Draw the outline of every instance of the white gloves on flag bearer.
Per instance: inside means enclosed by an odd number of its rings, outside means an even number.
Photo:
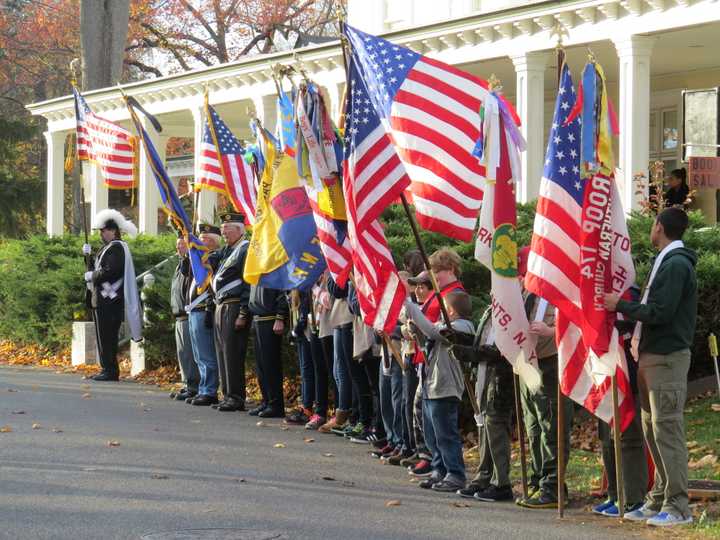
[[[85,243],[82,247],[82,251],[83,255],[88,256],[91,254],[91,248],[90,244]]]
[[[87,283],[88,283],[92,282],[92,278],[93,272],[91,271],[87,271],[86,273],[85,271],[84,278]]]

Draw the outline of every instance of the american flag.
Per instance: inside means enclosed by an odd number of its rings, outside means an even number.
[[[94,114],[78,91],[73,87],[76,116],[77,154],[79,161],[88,161],[98,165],[105,180],[107,187],[114,189],[130,189],[136,186],[137,171],[136,140],[132,134],[118,125],[102,118]]]
[[[244,151],[239,142],[219,116],[213,107],[209,106],[206,101],[206,117],[205,128],[201,144],[199,189],[207,188],[228,196],[235,210],[244,214],[247,223],[253,224],[255,220],[255,214],[257,203],[257,185],[252,167],[244,160]]]
[[[371,104],[366,86],[359,74],[353,57],[349,65],[350,86],[346,103],[345,160],[343,168],[345,201],[348,221],[348,235],[354,270],[356,288],[364,320],[369,326],[391,333],[394,328],[407,294],[399,277],[381,225],[377,217],[382,210],[402,193],[409,181],[375,110]]]
[[[384,194],[382,178],[388,183],[396,182],[406,174],[412,182],[411,189],[418,220],[422,227],[464,241],[470,241],[473,236],[482,199],[482,189],[485,171],[472,154],[480,134],[479,106],[489,97],[488,85],[485,81],[441,62],[426,57],[400,46],[345,25],[345,32],[352,48],[352,58],[357,63],[359,75],[366,83],[369,93],[363,96],[363,110],[373,108],[377,111],[384,127],[395,147],[382,143],[365,165],[370,170],[359,179],[360,189],[368,182],[372,187],[379,186],[378,193],[366,204],[378,206],[367,216],[370,220],[377,217],[388,201]],[[368,143],[369,148],[383,137],[379,131]],[[357,116],[350,125],[356,127],[364,118]],[[392,154],[399,156],[403,166],[396,164]]]
[[[580,292],[580,270],[581,256],[580,241],[583,204],[587,180],[580,177],[580,122],[578,118],[565,125],[565,121],[576,100],[575,90],[569,68],[563,65],[554,116],[547,148],[545,166],[537,206],[525,285],[528,290],[547,300],[557,308],[556,332],[560,370],[560,382],[563,393],[606,422],[611,422],[613,417],[610,376],[594,373],[582,335],[583,315]],[[622,362],[623,369],[617,370],[622,428],[631,422],[634,412],[626,365]]]

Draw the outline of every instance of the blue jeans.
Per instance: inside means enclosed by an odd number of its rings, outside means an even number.
[[[388,442],[394,446],[402,445],[403,439],[403,417],[404,413],[403,392],[403,379],[402,370],[399,365],[393,358],[389,358],[390,366],[389,375],[385,375],[383,368],[383,362],[381,359],[379,372],[380,380],[379,388],[380,396],[380,406],[384,428]]]
[[[455,398],[429,399],[423,398],[423,422],[425,441],[432,454],[431,466],[433,470],[433,476],[439,480],[443,479],[464,484],[466,480],[465,469],[462,450],[462,441],[458,426],[458,418],[460,401]]]
[[[189,316],[190,332],[193,354],[200,373],[200,383],[198,389],[199,394],[204,395],[216,396],[219,384],[219,376],[215,348],[213,328],[205,328],[206,311],[192,311]]]
[[[312,354],[311,344],[304,335],[296,338],[298,353],[298,359],[301,378],[301,399],[303,408],[310,410],[313,406],[315,399],[315,383],[314,360]]]
[[[344,327],[335,328],[333,338],[334,352],[333,375],[336,383],[337,391],[337,400],[336,407],[341,410],[346,411],[350,411],[352,404],[352,382],[348,368],[352,355],[353,340],[352,325]]]

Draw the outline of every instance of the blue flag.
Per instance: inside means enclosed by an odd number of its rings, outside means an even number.
[[[127,104],[133,122],[144,147],[146,155],[152,169],[165,211],[169,216],[174,225],[182,232],[188,247],[190,262],[194,278],[199,292],[203,292],[210,283],[212,276],[212,270],[207,260],[209,256],[209,250],[193,233],[191,223],[177,193],[153,144],[138,117],[135,109],[134,100],[128,99]],[[142,113],[148,117],[157,130],[160,126],[156,119],[140,108]]]

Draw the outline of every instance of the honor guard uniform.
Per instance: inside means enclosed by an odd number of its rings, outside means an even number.
[[[214,339],[213,326],[213,306],[210,296],[210,289],[209,284],[202,292],[198,292],[198,285],[193,277],[190,289],[189,302],[186,308],[189,318],[190,335],[194,357],[200,374],[200,380],[197,397],[187,397],[186,402],[198,406],[209,406],[218,402],[217,396],[218,384],[218,369]],[[219,261],[220,229],[216,226],[209,224],[198,224],[198,230],[200,238],[210,252],[207,261],[213,272],[217,270]]]
[[[99,230],[104,245],[93,259],[89,243],[82,246],[88,267],[84,276],[89,294],[95,325],[98,349],[102,371],[92,378],[99,381],[117,381],[119,377],[117,354],[120,325],[126,317],[133,341],[142,340],[140,306],[133,261],[127,244],[121,240],[121,231],[133,236],[137,233],[136,227],[116,210],[107,209],[98,213],[93,221],[93,228]]]
[[[179,235],[176,245],[177,253],[180,259],[174,273],[171,284],[171,308],[175,321],[175,336],[177,356],[182,379],[183,387],[180,391],[171,393],[170,398],[180,401],[197,396],[200,376],[193,354],[190,337],[189,318],[185,308],[189,303],[189,294],[192,280],[189,267],[190,263],[187,245],[183,237]]]
[[[245,238],[244,216],[240,213],[228,212],[221,215],[221,233],[227,243],[219,255],[219,266],[213,277],[211,294],[215,305],[214,326],[214,335],[223,401],[213,407],[221,411],[245,411],[246,388],[245,373],[245,360],[252,318],[248,306],[250,294],[250,286],[243,278],[246,257],[249,243]]]
[[[251,286],[249,307],[254,316],[254,323],[256,332],[255,351],[257,376],[263,400],[259,406],[251,410],[249,414],[261,417],[281,418],[285,416],[283,392],[283,379],[281,353],[282,337],[289,312],[287,299],[285,291],[255,285]]]

